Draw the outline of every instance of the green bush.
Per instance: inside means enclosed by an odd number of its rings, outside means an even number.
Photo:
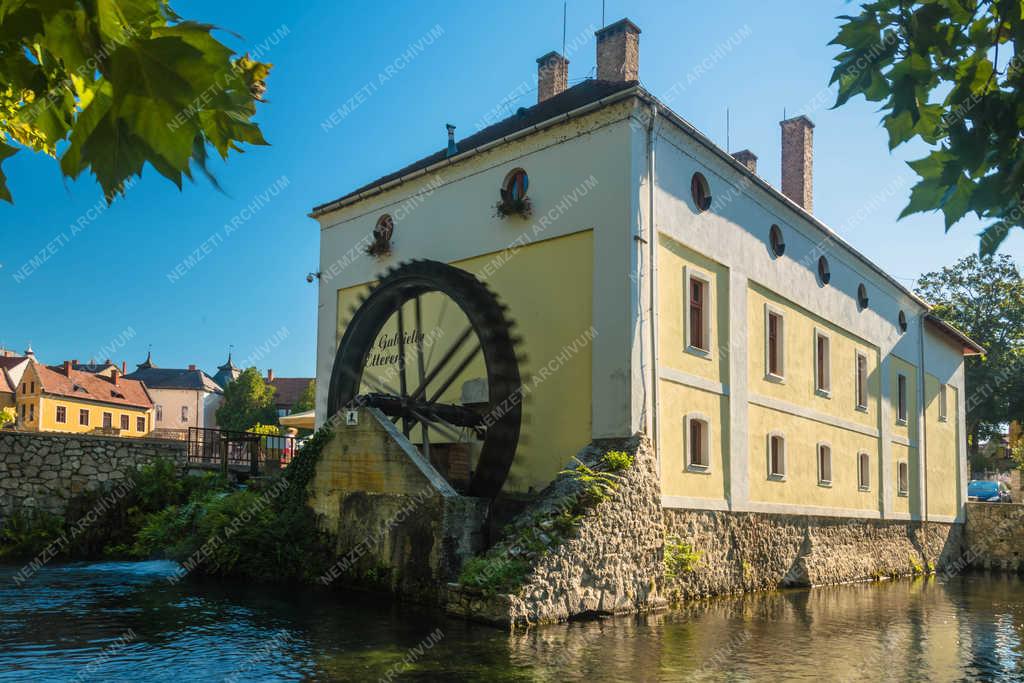
[[[623,471],[632,467],[634,463],[634,456],[624,451],[609,451],[603,455],[603,460],[610,471],[617,472]]]
[[[596,504],[611,499],[617,490],[621,480],[620,476],[612,473],[596,470],[588,466],[579,459],[574,457],[577,464],[575,469],[563,470],[559,473],[567,475],[582,486],[582,496],[587,504]]]
[[[471,558],[465,562],[460,573],[459,581],[462,585],[480,589],[489,594],[512,591],[524,582],[532,566],[526,560],[514,559],[504,555],[486,555]]]
[[[5,518],[3,526],[0,530],[0,559],[26,559],[35,557],[51,546],[56,541],[61,538],[64,532],[64,518],[42,511],[34,512],[17,512]],[[63,544],[53,548],[63,552]]]
[[[694,550],[691,544],[684,542],[677,536],[673,536],[666,540],[664,551],[664,562],[666,576],[671,579],[681,578],[685,574],[694,571],[702,556],[701,552]]]

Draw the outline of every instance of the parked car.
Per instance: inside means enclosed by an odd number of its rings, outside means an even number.
[[[967,493],[969,501],[994,502],[1007,503],[1012,502],[1012,497],[1009,489],[1004,482],[996,481],[971,480],[968,485]]]

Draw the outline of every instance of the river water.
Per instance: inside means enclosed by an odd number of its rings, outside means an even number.
[[[0,568],[0,681],[215,681],[312,680],[369,681],[594,681],[807,680],[811,681],[1024,680],[1024,582],[1016,577],[973,575],[946,580],[924,579],[771,593],[707,600],[666,614],[575,623],[515,634],[450,618],[426,608],[390,604],[382,598],[317,588],[301,589],[194,580],[171,583],[174,565],[165,562],[76,564],[46,567],[20,588],[12,580],[17,568]]]

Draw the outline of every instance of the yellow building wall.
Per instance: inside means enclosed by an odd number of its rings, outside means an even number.
[[[927,499],[926,499],[928,515],[955,516],[958,512],[958,490],[949,483],[959,481],[959,458],[957,450],[958,436],[958,399],[956,386],[947,386],[947,414],[945,420],[939,420],[939,395],[940,379],[929,374],[925,375],[925,415],[927,435]]]
[[[37,416],[37,430],[42,431],[51,431],[73,433],[90,433],[102,429],[104,413],[110,413],[112,417],[112,428],[120,430],[120,436],[136,438],[146,436],[152,429],[151,410],[131,409],[123,407],[105,406],[44,395],[40,400]],[[67,423],[57,423],[56,415],[58,406],[66,407]],[[83,409],[89,411],[89,426],[80,425],[80,413]],[[122,415],[129,416],[129,428],[125,430],[120,429]],[[138,431],[136,422],[138,417],[144,417],[146,428],[142,431]]]
[[[748,384],[750,393],[777,399],[870,428],[878,428],[880,385],[878,348],[758,285],[752,283],[748,292],[748,345],[749,363]],[[766,312],[768,305],[783,314],[784,376],[782,381],[767,378],[766,335]],[[816,352],[815,341],[816,330],[825,333],[830,339],[831,389],[828,396],[817,393],[815,385]],[[866,410],[856,409],[856,354],[859,350],[868,358],[868,397]]]
[[[659,385],[659,435],[661,446],[661,485],[663,495],[691,497],[724,500],[726,496],[726,472],[729,466],[730,449],[728,404],[726,399],[720,395],[662,380]],[[710,425],[709,446],[709,467],[705,469],[687,469],[685,419],[691,413],[699,413],[706,417]]]
[[[749,488],[751,501],[766,503],[879,511],[881,472],[877,438],[761,406],[751,405],[748,414],[749,436]],[[785,436],[785,480],[770,479],[768,475],[768,435],[779,431]],[[831,447],[832,485],[828,486],[818,485],[817,447],[819,442],[827,442]],[[857,456],[861,451],[870,454],[871,479],[868,490],[860,490],[858,483]]]
[[[658,262],[658,352],[660,365],[714,381],[723,382],[728,377],[729,349],[729,319],[728,268],[693,251],[664,235],[660,235]],[[688,272],[709,280],[713,314],[711,325],[710,353],[702,354],[687,350],[686,324],[688,317],[686,302]],[[669,420],[672,413],[665,413]]]
[[[505,492],[537,491],[546,486],[580,449],[591,440],[591,388],[593,327],[592,304],[594,252],[592,230],[524,245],[513,254],[498,252],[451,263],[482,278],[508,308],[508,317],[516,323],[515,333],[524,340],[519,350],[526,356],[519,366],[524,388],[522,435],[517,453],[504,488]],[[425,353],[439,359],[456,339],[466,322],[454,305],[445,306],[442,297],[423,297],[421,333],[432,341]],[[338,325],[336,342],[340,342],[351,313],[367,290],[366,284],[338,290]],[[482,360],[475,361],[459,377],[439,400],[459,402],[463,381],[485,376]],[[398,387],[400,377],[377,369],[370,373],[373,383]],[[414,352],[407,354],[406,378],[411,386],[419,385]],[[403,309],[407,333],[414,328],[413,306],[409,304]],[[395,335],[398,326],[394,316],[381,335]],[[445,437],[432,431],[430,437],[435,442]],[[414,442],[421,442],[421,435],[415,432],[410,436]],[[364,381],[364,391],[375,390]],[[430,337],[435,328],[442,333]]]

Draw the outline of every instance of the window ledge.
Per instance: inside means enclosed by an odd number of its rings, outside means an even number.
[[[828,399],[832,398],[830,390],[817,388],[815,390],[815,394],[820,397]]]
[[[785,384],[785,376],[776,375],[771,373],[766,373],[764,376],[765,381],[767,381],[779,384]]]
[[[908,422],[909,421],[905,418],[897,418],[895,423],[899,426],[907,426]]]
[[[832,482],[830,481],[818,481],[818,486],[824,488],[832,488]]]
[[[784,482],[786,481],[786,474],[769,474],[767,478],[771,481]]]
[[[856,405],[855,408],[856,411],[866,414],[870,411],[868,411],[868,406],[864,405]]]
[[[687,345],[684,350],[687,353],[704,359],[711,360],[712,356],[711,351],[692,346],[693,345]]]
[[[870,492],[870,486],[858,486],[858,490],[862,492]]]
[[[690,463],[692,464],[688,464],[685,471],[687,472],[699,474],[711,474],[711,469],[710,465],[700,465]]]
[[[897,496],[900,497],[909,497],[909,492],[907,491],[897,491]]]
[[[939,416],[938,419],[939,422],[948,422],[948,416]]]

